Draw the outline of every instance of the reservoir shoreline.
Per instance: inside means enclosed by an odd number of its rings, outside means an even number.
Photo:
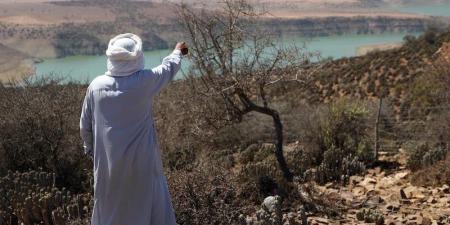
[[[357,48],[362,46],[373,45],[382,45],[402,42],[405,35],[409,33],[385,33],[380,35],[365,35],[351,34],[343,35],[311,38],[297,37],[298,36],[285,37],[278,42],[280,46],[287,46],[296,45],[300,47],[304,45],[308,52],[321,52],[321,58],[331,58],[336,59],[344,57],[353,57],[357,56]],[[37,77],[42,77],[48,74],[54,74],[68,77],[75,80],[82,81],[91,80],[95,77],[102,74],[106,71],[106,57],[104,56],[71,56],[63,58],[45,60],[41,63],[35,64]],[[145,51],[146,68],[151,68],[160,64],[163,58],[169,54],[171,50],[167,49],[165,50]],[[421,33],[412,33],[416,36]],[[185,63],[184,72],[187,68]],[[180,78],[181,73],[177,78]]]

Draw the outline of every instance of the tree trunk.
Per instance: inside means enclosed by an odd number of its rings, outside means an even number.
[[[293,180],[293,175],[291,171],[289,169],[284,156],[283,151],[283,126],[280,119],[279,115],[276,111],[272,110],[271,116],[272,116],[276,132],[276,139],[277,137],[276,145],[276,149],[275,154],[279,165],[281,170],[282,170],[284,176],[287,181],[292,182]]]
[[[255,111],[272,117],[274,124],[276,135],[276,146],[275,155],[278,162],[279,166],[283,173],[284,178],[291,183],[293,180],[293,174],[289,169],[283,153],[283,126],[278,112],[277,111],[266,106],[260,106],[256,104],[252,101],[244,94],[241,91],[238,95],[241,101],[246,107],[244,114],[253,111]]]

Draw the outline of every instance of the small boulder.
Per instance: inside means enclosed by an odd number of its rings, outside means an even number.
[[[396,179],[400,180],[406,178],[408,176],[409,172],[399,172],[401,173],[396,173],[394,177]]]
[[[262,208],[267,211],[272,213],[273,212],[277,212],[275,211],[280,210],[281,204],[281,198],[278,196],[270,196],[265,198],[262,204]]]

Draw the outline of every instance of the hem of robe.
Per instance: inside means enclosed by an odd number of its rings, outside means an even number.
[[[91,218],[91,225],[123,225],[127,224],[140,225],[177,225],[175,216],[175,212],[173,208],[169,191],[167,181],[166,175],[156,175],[152,185],[151,196],[152,201],[151,206],[148,210],[149,215],[143,215],[139,219],[144,221],[137,221],[136,222],[137,218],[129,218],[132,216],[120,215],[118,219],[117,213],[113,215],[115,218],[107,220],[107,222],[103,222],[105,215],[99,215],[100,211],[99,207],[100,201],[94,197],[94,211]],[[150,218],[148,220],[143,218]],[[136,210],[142,210],[141,208]]]

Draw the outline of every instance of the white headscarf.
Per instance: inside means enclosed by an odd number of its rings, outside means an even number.
[[[107,67],[108,71],[104,74],[111,76],[128,76],[136,72],[144,69],[144,58],[142,48],[142,40],[137,35],[130,33],[122,34],[117,36],[110,40],[106,54],[107,58]]]

